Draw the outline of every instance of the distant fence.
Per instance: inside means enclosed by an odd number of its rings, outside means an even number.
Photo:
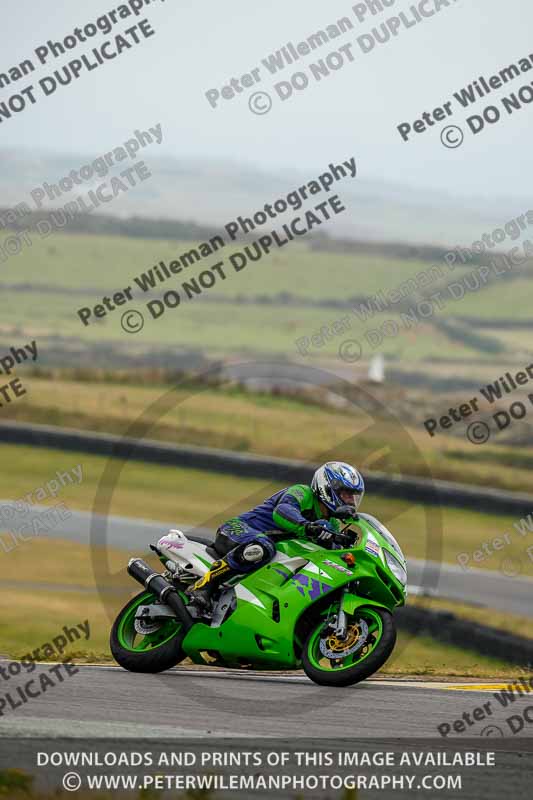
[[[80,452],[171,466],[206,470],[243,477],[264,479],[288,484],[309,481],[317,465],[301,461],[192,446],[178,446],[151,440],[137,441],[120,436],[38,425],[4,422],[0,426],[0,442]],[[393,476],[371,471],[364,473],[368,491],[374,494],[421,503],[455,507],[472,510],[519,516],[533,512],[533,496],[529,495],[435,480]]]

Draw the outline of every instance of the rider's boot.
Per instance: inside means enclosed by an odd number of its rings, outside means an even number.
[[[191,587],[186,591],[192,601],[196,603],[204,610],[208,610],[211,606],[212,598],[214,593],[221,583],[238,574],[238,571],[232,568],[223,558],[214,562],[210,570]]]

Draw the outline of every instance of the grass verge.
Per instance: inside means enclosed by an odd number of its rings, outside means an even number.
[[[503,630],[515,635],[533,639],[533,618],[525,617],[518,615],[511,615],[495,609],[469,605],[446,599],[413,598],[409,604],[433,610],[443,610],[451,612],[460,618],[491,627]]]
[[[518,459],[514,448],[485,444],[481,454],[464,438],[439,436],[431,440],[421,424],[401,422],[403,410],[413,415],[412,401],[405,399],[397,388],[366,386],[364,395],[354,388],[354,402],[340,412],[302,399],[250,393],[235,387],[172,386],[161,384],[137,385],[69,379],[60,373],[52,379],[31,375],[23,379],[29,393],[24,400],[3,408],[3,418],[118,434],[124,434],[132,422],[141,418],[146,425],[146,437],[172,443],[200,445],[304,460],[312,464],[333,458],[354,461],[362,470],[371,469],[396,474],[432,476],[440,479],[526,492],[530,491],[530,462],[533,458],[533,448],[521,448]],[[169,411],[159,416],[152,407],[166,394]],[[383,418],[382,405],[398,414],[398,421]]]

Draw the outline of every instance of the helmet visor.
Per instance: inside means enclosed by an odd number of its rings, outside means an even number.
[[[344,505],[352,506],[357,513],[357,511],[363,498],[364,492],[361,492],[346,488],[347,487],[342,487],[336,490],[336,493],[343,506]]]

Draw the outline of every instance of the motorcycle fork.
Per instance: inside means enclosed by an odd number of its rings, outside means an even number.
[[[326,631],[332,631],[339,640],[344,641],[347,636],[347,617],[343,607],[344,603],[344,597],[348,590],[348,587],[344,587],[341,592],[338,611],[328,622],[326,626]]]

